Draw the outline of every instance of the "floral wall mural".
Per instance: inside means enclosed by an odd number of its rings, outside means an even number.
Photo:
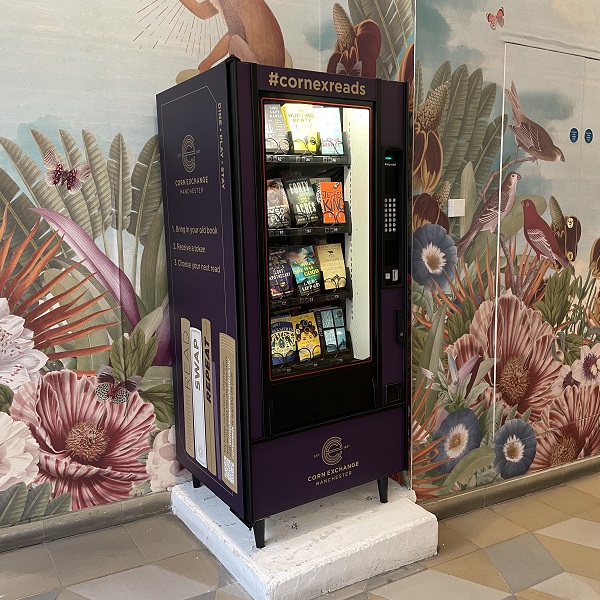
[[[589,139],[580,141],[585,129],[597,127],[600,115],[586,103],[585,97],[598,92],[594,49],[587,50],[578,15],[593,6],[585,0],[566,10],[564,3],[510,3],[499,9],[477,0],[452,5],[436,0],[417,1],[414,122],[412,298],[413,312],[413,484],[420,499],[446,496],[475,486],[497,482],[599,453],[598,359],[600,355],[598,310],[596,220],[586,217],[596,201],[587,191],[594,179],[595,148]],[[448,199],[465,198],[465,216],[449,216]],[[532,38],[529,26],[534,17],[545,37]],[[553,51],[572,44],[573,50],[564,55]]]
[[[299,0],[167,0],[83,5],[72,0],[61,0],[60,10],[43,0],[0,8],[1,36],[11,50],[0,58],[4,93],[0,123],[0,526],[7,526],[166,489],[190,477],[175,459],[165,254],[155,109],[155,94],[206,69],[230,53],[251,61],[390,79],[412,80],[414,11],[411,1],[320,0],[311,19],[306,21],[306,3]]]

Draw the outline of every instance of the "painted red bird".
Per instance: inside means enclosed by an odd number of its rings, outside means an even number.
[[[497,189],[485,202],[480,211],[473,220],[469,229],[460,239],[457,243],[457,253],[459,257],[463,255],[469,245],[480,231],[489,231],[495,233],[497,229],[500,209],[500,220],[508,215],[512,209],[516,198],[516,192],[517,182],[522,178],[516,171],[510,171],[506,176],[501,186],[500,207]]]
[[[539,215],[533,200],[526,199],[521,202],[523,208],[524,222],[524,234],[529,244],[536,253],[538,259],[545,258],[566,268],[568,268],[572,266],[562,253],[551,228]]]
[[[561,149],[556,146],[548,133],[543,127],[526,116],[521,106],[515,85],[513,80],[510,90],[505,89],[505,93],[511,105],[513,115],[514,125],[508,125],[515,135],[516,145],[536,159],[553,162],[558,161],[565,161],[564,155]]]

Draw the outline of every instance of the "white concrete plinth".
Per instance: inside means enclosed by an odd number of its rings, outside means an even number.
[[[414,493],[391,480],[387,504],[380,504],[375,482],[364,485],[274,516],[267,519],[265,531],[266,545],[263,549],[255,548],[253,533],[233,514],[225,504],[205,487],[194,489],[191,483],[175,486],[172,495],[172,510],[234,576],[255,600],[307,600],[434,555],[437,547],[437,521],[434,515],[414,503]]]

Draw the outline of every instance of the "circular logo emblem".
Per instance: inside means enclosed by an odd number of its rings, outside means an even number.
[[[584,138],[586,143],[591,143],[593,139],[593,131],[590,129],[586,129],[585,133],[584,134]]]
[[[343,447],[341,438],[337,437],[331,437],[324,443],[321,454],[322,459],[324,463],[331,466],[337,464],[342,458],[342,453]]]
[[[579,135],[578,129],[576,128],[572,128],[570,131],[570,139],[573,143],[577,142]]]
[[[188,173],[192,173],[194,170],[196,165],[195,158],[196,151],[195,147],[194,138],[190,135],[186,135],[182,143],[182,159],[183,165],[185,169]]]

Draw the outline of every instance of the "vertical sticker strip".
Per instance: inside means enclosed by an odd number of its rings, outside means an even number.
[[[236,442],[237,438],[236,423],[236,343],[234,339],[223,333],[219,333],[220,379],[220,407],[222,478],[224,483],[235,493],[237,493],[237,461]]]
[[[214,397],[214,393],[212,377],[212,356],[211,333],[211,322],[207,319],[202,319],[201,327],[202,335],[202,343],[204,362],[203,374],[204,382],[204,400],[206,439],[207,468],[214,476],[216,473],[216,445],[214,423],[214,411],[213,407]]]
[[[183,396],[184,418],[184,433],[185,451],[190,457],[195,458],[194,439],[194,417],[193,408],[192,385],[191,351],[190,338],[190,321],[181,317],[181,336],[182,358],[182,382]]]
[[[190,326],[191,353],[192,361],[192,378],[193,418],[196,459],[203,467],[207,467],[206,436],[203,367],[204,363],[203,357],[202,334],[200,330]]]

